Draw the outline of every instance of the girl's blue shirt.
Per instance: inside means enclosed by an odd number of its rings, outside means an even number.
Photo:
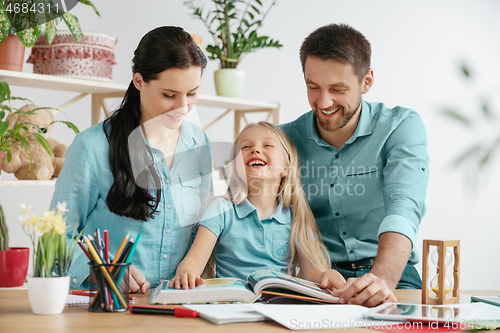
[[[64,165],[57,181],[51,204],[52,209],[61,201],[67,202],[67,222],[70,235],[76,223],[79,231],[85,226],[84,235],[93,235],[97,227],[102,232],[107,229],[109,233],[110,256],[114,255],[126,234],[130,232],[130,238],[136,238],[139,232],[143,234],[131,263],[143,274],[153,287],[157,286],[161,279],[168,279],[174,277],[177,266],[185,255],[191,240],[192,227],[212,191],[212,163],[209,141],[203,130],[198,126],[184,120],[170,171],[168,168],[162,152],[154,147],[146,140],[145,144],[152,149],[155,169],[161,181],[161,199],[154,217],[145,222],[114,214],[108,208],[105,200],[114,181],[109,162],[109,144],[101,122],[77,135],[67,151]],[[71,288],[80,288],[88,286],[85,280],[89,274],[88,260],[81,249],[76,249],[69,273],[71,277]]]
[[[218,238],[214,249],[215,253],[216,277],[234,277],[246,280],[249,275],[257,270],[267,269],[287,273],[290,257],[289,243],[291,230],[292,210],[283,208],[280,202],[273,215],[259,221],[257,209],[247,200],[239,205],[235,205],[229,200],[222,198],[217,198],[207,209],[203,215],[200,224],[213,232]]]

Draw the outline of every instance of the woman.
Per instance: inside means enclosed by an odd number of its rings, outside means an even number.
[[[208,61],[188,33],[178,27],[160,27],[149,32],[143,37],[134,53],[132,70],[133,77],[119,109],[108,119],[78,134],[66,154],[66,160],[56,185],[51,207],[55,207],[58,202],[67,201],[67,223],[70,231],[77,222],[79,231],[85,227],[84,234],[93,234],[97,228],[109,231],[110,256],[114,255],[127,232],[133,238],[142,233],[130,270],[129,286],[131,292],[144,292],[151,286],[158,285],[160,280],[173,277],[177,266],[187,251],[191,233],[191,228],[205,201],[203,197],[211,191],[211,154],[206,135],[200,127],[182,120],[196,103],[203,69]],[[86,280],[89,274],[88,261],[82,251],[77,250],[70,271],[72,288],[86,287]]]

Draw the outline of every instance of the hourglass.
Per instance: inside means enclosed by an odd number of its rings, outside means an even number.
[[[423,246],[422,269],[422,304],[450,304],[459,302],[459,268],[460,240],[423,240]],[[430,246],[436,246],[435,250],[431,255],[431,260],[434,264],[436,268],[436,275],[429,284],[429,265],[428,263]],[[446,276],[446,269],[450,264],[454,260],[453,271],[453,283]],[[429,296],[429,285],[431,291],[436,297]],[[453,248],[453,254],[448,248]],[[446,296],[452,291],[451,296]]]

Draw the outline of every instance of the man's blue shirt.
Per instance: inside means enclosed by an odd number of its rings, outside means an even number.
[[[300,173],[304,190],[331,258],[332,262],[355,261],[376,256],[378,249],[378,237],[385,232],[396,232],[404,235],[411,240],[413,248],[409,261],[415,265],[419,260],[416,244],[419,225],[425,213],[425,199],[429,173],[429,158],[427,152],[427,140],[425,128],[419,115],[413,110],[401,107],[388,108],[383,103],[369,103],[363,100],[360,117],[356,130],[340,150],[320,138],[317,133],[315,116],[312,110],[294,121],[280,126],[296,146],[300,161]]]

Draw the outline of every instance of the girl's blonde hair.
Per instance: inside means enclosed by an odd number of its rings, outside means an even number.
[[[299,167],[298,155],[293,144],[285,134],[276,126],[270,122],[261,121],[261,122],[249,124],[243,129],[236,140],[231,152],[231,163],[229,169],[228,186],[227,193],[223,196],[236,205],[242,204],[246,200],[248,191],[246,184],[239,176],[236,169],[236,158],[240,152],[239,144],[242,134],[251,127],[261,126],[271,131],[278,137],[285,156],[287,174],[282,178],[277,197],[284,208],[293,208],[293,215],[290,239],[290,247],[291,255],[288,273],[297,276],[299,273],[299,267],[298,252],[312,263],[318,270],[325,271],[330,268],[330,258],[321,238],[317,225],[302,188],[298,165]]]

